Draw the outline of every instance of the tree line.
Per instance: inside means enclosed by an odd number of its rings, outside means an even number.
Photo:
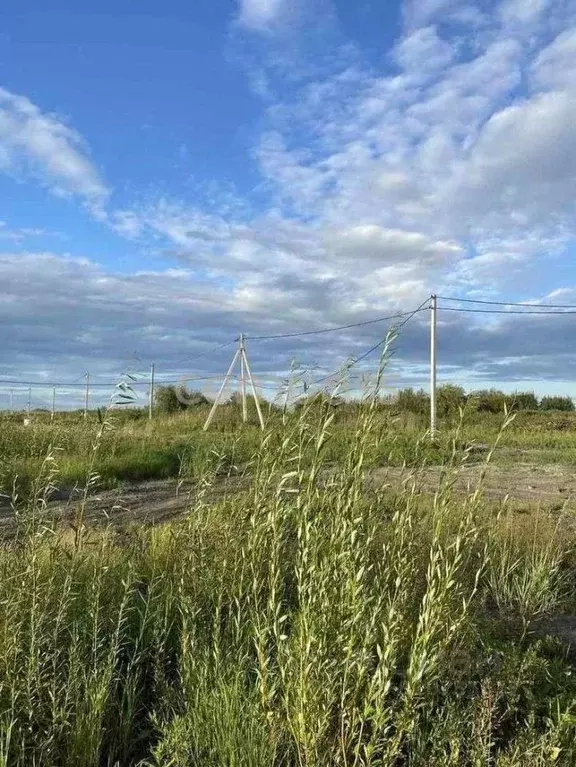
[[[505,408],[509,411],[556,411],[571,412],[575,410],[574,401],[569,396],[549,395],[538,398],[534,392],[528,391],[509,393],[496,389],[490,389],[466,392],[463,387],[451,384],[445,384],[437,388],[437,411],[439,417],[451,415],[458,412],[460,408],[488,413],[502,413]],[[211,404],[211,400],[202,393],[172,386],[159,386],[155,393],[155,406],[158,411],[167,414],[171,414]],[[430,395],[422,389],[405,388],[392,395],[381,398],[381,405],[403,412],[410,412],[418,414],[428,414],[430,406]],[[356,404],[341,397],[330,397],[331,405],[342,407]],[[327,399],[325,395],[309,395],[298,400],[295,405],[297,409],[303,407],[311,398],[320,399]],[[234,392],[225,404],[236,407],[242,403],[239,392]],[[248,396],[249,402],[254,398]]]

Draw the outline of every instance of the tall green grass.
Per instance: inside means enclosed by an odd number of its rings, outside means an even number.
[[[48,445],[27,501],[20,506],[18,539],[0,550],[0,765],[83,767],[146,765],[150,767],[274,767],[490,765],[522,767],[576,763],[576,683],[559,643],[534,635],[539,618],[563,607],[571,553],[567,535],[518,537],[483,502],[481,485],[463,498],[452,491],[460,466],[469,459],[457,432],[445,447],[445,464],[436,493],[424,499],[419,493],[420,464],[426,460],[425,445],[413,446],[413,460],[397,493],[367,493],[365,470],[381,447],[382,434],[376,399],[368,397],[347,429],[346,449],[335,467],[332,441],[339,436],[330,402],[273,419],[248,460],[249,489],[235,498],[211,505],[208,491],[229,453],[217,450],[195,467],[199,491],[183,522],[154,529],[91,532],[78,513],[72,534],[57,528],[47,503],[50,487],[57,483],[59,454]],[[109,432],[101,429],[84,476],[88,492]]]

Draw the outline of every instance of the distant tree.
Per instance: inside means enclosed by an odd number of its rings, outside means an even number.
[[[517,392],[508,396],[509,404],[509,409],[522,410],[537,410],[539,406],[539,402],[534,392]]]
[[[210,400],[200,391],[192,391],[186,393],[187,406],[191,408],[199,407],[205,405],[210,404]]]
[[[167,414],[173,414],[185,410],[186,406],[185,402],[189,393],[182,387],[178,388],[172,385],[158,387],[155,392],[155,404],[156,408],[160,413]]]
[[[574,411],[575,409],[574,401],[570,397],[564,396],[556,396],[547,396],[543,397],[540,403],[540,409],[544,411],[548,411],[552,410],[568,412]]]
[[[404,412],[410,412],[418,414],[427,413],[430,407],[430,398],[428,394],[421,389],[415,392],[413,388],[406,388],[397,392],[395,400],[395,405],[398,410]]]
[[[437,416],[444,417],[457,414],[460,408],[464,406],[466,402],[466,397],[465,390],[460,386],[449,384],[441,385],[437,390]]]
[[[504,392],[494,389],[488,390],[480,390],[472,392],[468,398],[475,406],[476,410],[479,412],[502,413],[505,407],[509,404],[507,395]]]

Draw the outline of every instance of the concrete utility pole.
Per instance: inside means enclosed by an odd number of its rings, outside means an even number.
[[[28,390],[28,391],[27,414],[29,418],[31,411],[31,397],[32,387],[30,386]]]
[[[239,346],[235,353],[231,364],[225,376],[217,396],[214,402],[203,428],[205,432],[210,425],[214,416],[217,407],[221,400],[223,392],[231,376],[237,361],[240,357],[241,365],[241,382],[243,405],[243,420],[247,420],[245,385],[245,373],[247,373],[254,397],[257,413],[262,431],[265,429],[263,416],[261,410],[256,388],[249,365],[246,351],[244,335],[241,334],[239,340]]]
[[[10,412],[13,412],[13,389],[10,389],[9,396],[9,406]]]
[[[85,391],[84,417],[86,419],[88,414],[89,400],[89,390],[90,376],[89,372],[86,372],[85,377],[86,384]]]
[[[247,356],[245,346],[243,346],[242,351],[242,355],[244,360],[244,364],[246,368],[253,393],[257,412],[260,424],[262,431],[265,428],[264,421],[261,410],[258,396],[257,392],[251,372],[249,365]]]
[[[240,336],[240,352],[241,374],[241,386],[242,406],[242,410],[243,422],[246,423],[247,421],[247,411],[246,388],[245,368],[244,359],[244,336],[242,333]]]
[[[432,439],[435,437],[437,428],[437,401],[436,397],[437,381],[437,296],[432,294],[430,308],[431,312],[430,319],[430,431]]]
[[[56,392],[56,388],[54,385],[52,392],[52,397],[51,418],[51,423],[54,419],[55,415],[55,408]]]
[[[149,420],[152,420],[153,414],[154,393],[155,379],[155,364],[153,363],[151,364],[150,377],[149,404]]]

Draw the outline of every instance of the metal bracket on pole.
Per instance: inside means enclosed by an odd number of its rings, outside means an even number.
[[[247,372],[254,397],[257,412],[261,429],[264,430],[264,422],[256,387],[252,376],[247,357],[244,336],[242,333],[239,338],[239,345],[213,404],[203,428],[204,432],[208,429],[212,421],[217,408],[221,401],[224,390],[231,376],[238,359],[240,359],[241,369],[241,386],[242,402],[243,422],[247,421],[246,375]]]
[[[430,308],[431,313],[430,318],[430,428],[431,438],[435,439],[437,428],[437,332],[437,296],[432,294]]]

